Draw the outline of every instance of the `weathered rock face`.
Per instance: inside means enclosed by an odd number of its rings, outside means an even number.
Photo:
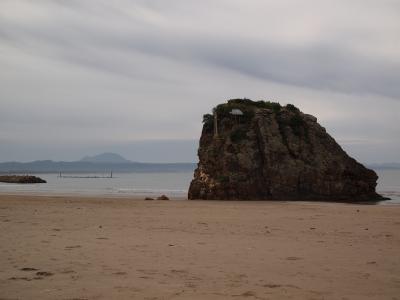
[[[317,121],[315,117],[302,113],[292,105],[282,107],[277,103],[236,99],[217,106],[214,110],[217,116],[217,124],[218,136],[215,135],[215,118],[211,115],[205,115],[203,128],[198,152],[199,162],[189,189],[189,199],[293,200],[361,201],[373,201],[382,199],[375,191],[377,176],[375,172],[366,168],[348,155],[344,151]],[[243,111],[241,116],[231,114],[232,109]]]

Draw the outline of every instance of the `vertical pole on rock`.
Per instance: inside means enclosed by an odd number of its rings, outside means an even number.
[[[213,114],[214,112],[214,138],[217,138],[218,136],[218,119],[216,110],[214,110]]]

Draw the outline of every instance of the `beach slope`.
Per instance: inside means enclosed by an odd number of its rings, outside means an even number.
[[[127,199],[93,198],[73,196],[52,197],[0,195],[0,299],[400,299],[400,206],[380,206],[330,203],[193,201],[148,201]]]

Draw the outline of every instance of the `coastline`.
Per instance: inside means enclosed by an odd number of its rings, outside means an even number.
[[[140,201],[145,200],[146,197],[150,197],[157,201],[156,198],[164,194],[168,197],[170,201],[187,201],[191,202],[195,201],[204,202],[233,202],[231,203],[240,202],[255,203],[259,202],[268,203],[281,203],[304,204],[304,205],[311,204],[319,204],[323,205],[336,204],[351,204],[363,206],[369,205],[376,206],[374,205],[382,206],[380,205],[389,206],[400,206],[400,201],[396,198],[392,198],[376,201],[366,201],[362,202],[358,201],[353,202],[349,201],[334,201],[312,200],[243,200],[220,200],[216,199],[214,200],[188,199],[187,194],[185,193],[173,194],[169,194],[168,191],[164,190],[148,192],[141,192],[133,194],[127,193],[113,193],[91,192],[72,191],[66,192],[60,192],[50,191],[52,192],[40,191],[35,192],[29,191],[0,191],[0,198],[9,196],[14,197],[45,198],[63,198],[86,199],[107,199],[116,200],[120,199]]]
[[[88,193],[80,192],[49,192],[51,193],[40,191],[41,192],[21,191],[14,192],[4,191],[0,191],[0,202],[3,197],[14,197],[45,198],[65,198],[85,200],[91,199],[94,200],[104,199],[115,200],[139,200],[137,201],[145,200],[146,197],[154,197],[154,199],[162,194],[163,191],[158,193],[141,193],[132,195],[127,193],[100,193],[86,192]],[[172,201],[179,200],[177,201],[188,200],[186,196],[183,195],[175,196],[168,196]],[[153,201],[159,201],[158,199]]]
[[[370,205],[310,202],[210,201],[197,200],[185,201],[145,201],[140,198],[124,197],[0,195],[0,291],[0,298],[11,299],[147,299],[323,299],[379,299],[396,298],[400,293],[400,263],[397,256],[400,245],[400,207],[395,205]]]
[[[116,173],[114,179],[85,179],[65,178],[61,180],[57,178],[57,174],[37,174],[48,182],[45,184],[31,184],[25,185],[0,183],[0,194],[27,195],[56,196],[72,196],[77,197],[82,195],[86,196],[123,198],[124,197],[134,198],[157,197],[164,194],[171,198],[187,199],[189,185],[194,176],[192,172],[181,173],[139,174],[135,173],[123,174]],[[400,190],[398,185],[400,172],[396,171],[394,172],[380,172],[377,193],[385,197],[389,197],[393,200],[388,200],[377,203],[379,205],[400,204]]]

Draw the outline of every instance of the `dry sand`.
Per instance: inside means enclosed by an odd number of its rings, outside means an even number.
[[[372,206],[337,204],[278,202],[151,201],[70,196],[57,197],[11,196],[1,195],[0,203],[0,299],[269,299],[400,299],[400,206]]]

